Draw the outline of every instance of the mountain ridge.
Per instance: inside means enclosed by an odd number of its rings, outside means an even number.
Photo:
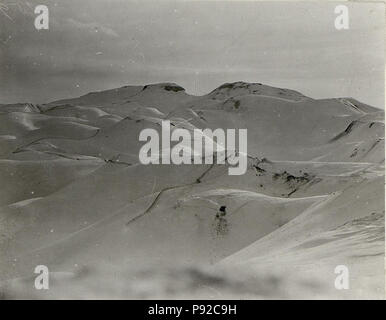
[[[14,103],[0,104],[0,108],[8,108],[13,106],[23,108],[30,108],[35,110],[41,106],[64,104],[74,101],[100,95],[112,95],[128,91],[132,93],[127,97],[132,97],[146,90],[164,90],[170,93],[182,93],[190,97],[199,99],[208,96],[212,98],[224,97],[224,99],[231,97],[235,97],[235,95],[226,96],[226,91],[229,95],[230,91],[245,90],[241,95],[254,94],[258,96],[266,95],[265,91],[268,91],[272,94],[267,96],[275,97],[274,92],[277,98],[288,95],[299,98],[321,101],[334,100],[340,101],[344,100],[351,101],[351,103],[356,103],[368,109],[371,108],[380,111],[384,110],[364,103],[352,97],[323,98],[317,99],[307,96],[296,90],[286,88],[282,88],[255,82],[234,81],[224,83],[207,93],[200,95],[194,95],[187,93],[186,89],[178,84],[173,82],[161,82],[142,85],[125,85],[120,87],[89,92],[76,97],[56,100],[46,103],[32,103],[28,102],[20,103],[21,102]]]

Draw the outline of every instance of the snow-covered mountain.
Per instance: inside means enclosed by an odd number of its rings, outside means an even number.
[[[382,298],[384,294],[384,112],[350,98],[316,100],[292,90],[276,88],[257,83],[225,83],[205,96],[191,96],[178,84],[168,83],[123,87],[41,105],[28,104],[0,105],[0,278],[3,297],[68,298],[225,298],[300,298],[334,297],[339,298]],[[144,144],[138,140],[140,130],[150,128],[160,131],[161,120],[170,120],[174,128],[248,129],[248,170],[244,176],[228,176],[227,165],[141,165],[138,160],[139,149]],[[35,265],[47,265],[54,279],[49,290],[43,293],[33,289],[34,269]],[[351,290],[335,290],[335,265],[346,265],[351,271]],[[216,216],[221,206],[226,206],[226,216],[220,220]]]

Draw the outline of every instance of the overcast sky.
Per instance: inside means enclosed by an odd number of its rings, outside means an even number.
[[[145,84],[159,82],[176,82],[192,94],[205,94],[225,82],[239,81],[260,82],[274,86],[294,89],[314,98],[350,96],[377,107],[384,108],[384,53],[383,46],[384,24],[384,9],[382,4],[348,3],[350,18],[350,30],[336,30],[334,24],[336,3],[277,3],[218,1],[152,1],[102,0],[29,1],[31,9],[21,0],[0,0],[0,3],[8,3],[8,17],[0,12],[0,103],[25,102],[41,103],[80,95],[92,91],[107,89],[130,84]],[[50,10],[50,29],[38,31],[34,28],[33,7],[38,4],[46,4]]]

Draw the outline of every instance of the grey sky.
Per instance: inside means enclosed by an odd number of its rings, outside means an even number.
[[[50,30],[37,31],[34,27],[34,15],[32,10],[25,5],[25,1],[19,1],[26,12],[21,12],[15,4],[17,0],[0,1],[11,3],[7,12],[12,20],[0,13],[0,103],[23,102],[45,102],[79,95],[92,91],[107,89],[130,84],[144,84],[158,82],[176,82],[193,94],[205,94],[224,82],[239,81],[260,82],[274,86],[292,88],[314,98],[350,96],[382,109],[384,101],[384,54],[383,47],[384,25],[384,4],[344,3],[349,7],[350,30],[337,31],[334,27],[334,8],[337,3],[249,2],[217,1],[153,1],[101,0],[29,1],[32,8],[37,4],[46,4],[50,10]]]

